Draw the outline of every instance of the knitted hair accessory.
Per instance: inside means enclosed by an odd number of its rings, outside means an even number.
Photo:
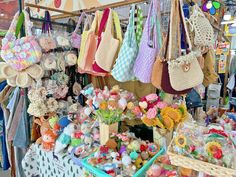
[[[63,72],[58,72],[54,74],[51,76],[52,81],[53,80],[56,80],[58,85],[67,85],[69,80],[69,76],[67,75]]]
[[[51,97],[47,100],[46,104],[49,112],[56,112],[58,108],[58,103],[55,98]]]

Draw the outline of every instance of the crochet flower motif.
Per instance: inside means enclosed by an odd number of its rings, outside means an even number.
[[[202,9],[204,12],[208,12],[212,15],[215,15],[216,14],[216,10],[218,10],[221,6],[220,2],[212,0],[208,0],[203,4]]]
[[[6,63],[2,62],[4,63],[1,63],[1,68],[0,73],[7,81],[8,85],[15,87],[17,86],[22,88],[26,88],[32,85],[33,81],[33,80],[37,80],[42,78],[44,74],[44,72],[40,65],[34,64],[24,70],[20,71],[17,71],[11,67],[11,66]]]
[[[51,97],[47,100],[46,106],[47,104],[48,112],[55,112],[58,108],[59,107],[58,103],[55,98]]]
[[[34,103],[30,103],[27,111],[28,113],[36,117],[46,116],[44,115],[47,113],[47,109],[46,105],[42,102],[32,102]]]

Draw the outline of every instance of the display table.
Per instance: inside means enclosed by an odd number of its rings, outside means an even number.
[[[32,144],[30,148],[26,154],[22,162],[22,166],[27,177],[33,177],[37,176],[44,177],[78,177],[83,176],[83,169],[80,167],[74,164],[69,155],[67,154],[56,155],[52,152],[46,152],[42,150],[41,146],[36,144]]]

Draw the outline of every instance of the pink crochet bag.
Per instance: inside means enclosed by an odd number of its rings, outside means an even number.
[[[24,70],[25,69],[34,64],[39,62],[42,54],[41,49],[35,38],[32,34],[31,30],[32,24],[30,21],[28,13],[26,11],[22,11],[24,12],[25,23],[26,35],[27,36],[16,39],[15,33],[18,17],[19,19],[19,13],[17,12],[14,17],[9,29],[5,37],[2,41],[1,56],[12,68],[18,71]]]

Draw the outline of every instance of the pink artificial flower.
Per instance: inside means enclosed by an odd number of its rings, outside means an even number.
[[[146,96],[146,100],[149,101],[159,100],[157,99],[159,98],[157,94],[150,94]]]
[[[162,102],[158,102],[156,106],[158,107],[156,108],[162,109],[168,106],[168,104],[164,102],[160,101]]]
[[[157,110],[154,108],[150,108],[147,112],[147,118],[151,119],[155,118],[157,114]]]

